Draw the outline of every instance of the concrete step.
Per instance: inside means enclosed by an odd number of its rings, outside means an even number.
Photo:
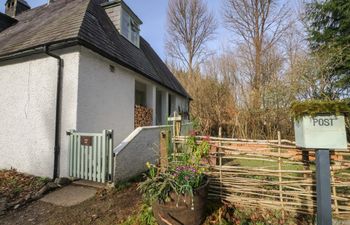
[[[108,188],[108,187],[107,183],[102,183],[86,180],[77,180],[72,183],[74,185],[75,185],[87,187],[90,187],[98,189],[104,189]]]
[[[67,207],[79,204],[89,199],[94,197],[97,192],[96,188],[80,186],[76,185],[69,185],[62,188],[52,192],[46,195],[42,198],[39,200],[41,201],[55,205]]]

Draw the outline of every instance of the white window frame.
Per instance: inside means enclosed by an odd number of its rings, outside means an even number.
[[[121,32],[119,32],[133,44],[137,47],[139,48],[140,37],[139,32],[140,32],[139,25],[125,10],[122,10],[121,23]],[[124,26],[125,20],[127,17],[128,29],[127,31],[124,30]],[[133,40],[132,36],[134,32],[135,35],[136,33],[136,40]]]

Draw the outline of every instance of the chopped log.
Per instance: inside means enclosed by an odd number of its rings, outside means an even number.
[[[135,128],[139,127],[150,126],[153,124],[153,109],[138,105],[135,105],[134,110],[134,126]]]

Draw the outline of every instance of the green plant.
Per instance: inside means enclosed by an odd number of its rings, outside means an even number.
[[[19,186],[16,186],[13,190],[12,192],[14,196],[16,196],[20,194],[22,191],[23,193],[23,188]]]
[[[157,224],[153,215],[152,209],[150,205],[147,203],[143,203],[140,209],[140,212],[136,214],[129,216],[126,221],[125,221],[120,225],[157,225]]]
[[[195,136],[192,136],[188,139],[186,147],[183,148],[181,152],[170,158],[169,166],[165,171],[161,171],[159,167],[149,163],[146,164],[149,170],[145,181],[141,183],[138,188],[143,194],[146,201],[151,203],[157,200],[160,202],[167,202],[172,201],[171,194],[174,193],[177,195],[189,196],[193,197],[194,190],[202,185],[206,182],[204,171],[200,164],[202,159],[208,155],[210,147],[206,141],[199,143],[196,140]]]
[[[155,219],[153,215],[152,208],[149,204],[146,203],[142,205],[141,211],[139,219],[140,221],[140,225],[155,225],[157,224]]]
[[[291,109],[292,115],[295,119],[299,119],[304,116],[312,116],[312,117],[316,116],[321,113],[339,115],[343,113],[349,113],[350,111],[350,104],[349,102],[344,100],[332,101],[310,100],[306,101],[298,102],[293,102],[291,105]]]
[[[124,190],[128,188],[132,185],[132,183],[128,181],[122,181],[124,182],[120,182],[115,185],[115,191],[119,192],[120,191]]]

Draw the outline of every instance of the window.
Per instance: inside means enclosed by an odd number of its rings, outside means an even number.
[[[146,99],[145,92],[139,90],[135,90],[135,105],[137,105],[141,106],[146,107]]]
[[[132,43],[136,46],[139,47],[139,30],[140,32],[139,25],[134,20],[127,12],[123,10],[122,13],[121,30],[121,34],[126,38]]]
[[[170,94],[168,96],[168,114],[169,116],[173,116],[175,111],[177,110],[175,104],[175,96]]]
[[[129,34],[130,20],[130,18],[128,14],[123,11],[122,16],[122,20],[121,33],[124,37],[128,38]]]
[[[146,99],[146,85],[137,81],[135,83],[135,105],[138,105],[146,107],[147,102]]]
[[[163,95],[161,91],[157,90],[156,93],[156,125],[159,125],[163,124]]]

